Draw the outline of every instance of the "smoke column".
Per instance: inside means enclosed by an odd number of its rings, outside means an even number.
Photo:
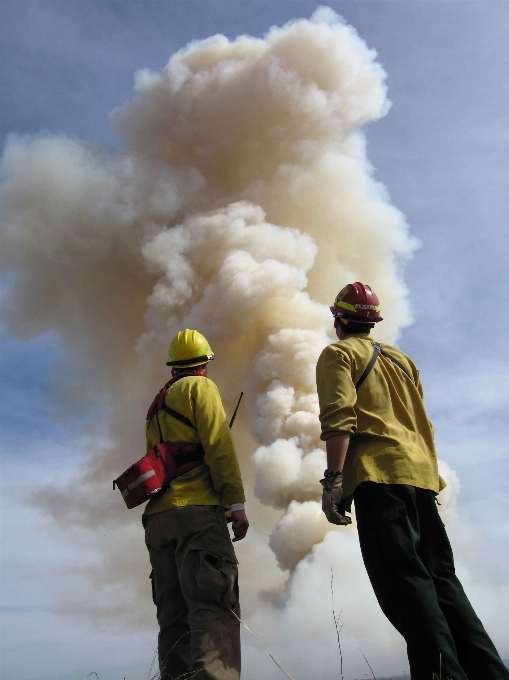
[[[164,361],[169,340],[181,327],[197,328],[207,336],[217,356],[212,370],[230,414],[241,388],[246,391],[249,416],[236,423],[241,463],[248,483],[253,469],[256,498],[281,512],[276,528],[254,527],[253,539],[270,546],[280,567],[293,573],[278,601],[289,626],[294,592],[304,593],[319,577],[321,562],[328,580],[329,557],[351,572],[359,569],[354,527],[340,534],[327,523],[320,510],[320,478],[326,462],[320,438],[314,371],[319,352],[334,339],[328,306],[344,283],[360,279],[373,287],[382,301],[384,320],[376,337],[389,343],[410,320],[401,266],[416,246],[399,211],[389,204],[385,189],[373,179],[360,128],[388,112],[384,72],[364,42],[328,8],[319,8],[312,18],[271,30],[262,40],[243,36],[231,42],[221,35],[191,45],[173,55],[161,74],[143,70],[136,73],[134,99],[112,113],[112,124],[123,143],[116,155],[64,136],[10,137],[3,159],[3,198],[5,217],[2,264],[15,275],[3,301],[3,320],[15,336],[29,338],[45,332],[57,335],[64,349],[67,371],[60,371],[60,389],[76,410],[106,403],[107,437],[96,437],[97,424],[91,423],[85,435],[90,452],[78,476],[64,488],[38,490],[36,502],[63,527],[84,537],[100,557],[82,567],[90,587],[85,614],[119,621],[134,596],[143,602],[126,625],[145,625],[153,616],[146,590],[147,559],[142,549],[131,555],[124,547],[135,539],[142,545],[139,516],[127,515],[118,495],[111,492],[111,480],[143,454],[143,418],[153,394],[165,380]],[[248,607],[261,627],[268,625],[258,601]],[[394,640],[383,622],[377,633]],[[105,529],[106,540],[94,534],[97,525]]]

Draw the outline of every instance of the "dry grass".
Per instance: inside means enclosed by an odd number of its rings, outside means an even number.
[[[331,602],[333,618],[335,627],[340,658],[340,674],[341,680],[344,680],[343,665],[343,657],[340,639],[340,634],[343,628],[344,624],[339,625],[342,609],[336,616],[334,601],[334,590],[333,571],[331,565]],[[230,609],[231,613],[239,622],[257,641],[262,647],[274,663],[289,680],[295,680],[269,651],[253,631]],[[147,677],[147,680],[162,680],[159,669],[153,675],[154,667],[157,661],[157,650],[155,650]],[[200,671],[189,671],[178,676],[175,680],[190,680]],[[434,672],[431,680],[451,680],[451,678],[443,678],[441,670],[442,660],[440,655],[439,673],[438,677]],[[359,649],[370,671],[373,680],[377,680],[373,670],[367,658],[360,648]],[[408,678],[406,673],[402,676],[387,678],[384,680],[404,680]],[[100,679],[95,671],[86,676],[85,680],[95,675],[96,680]],[[175,644],[172,648],[186,635],[190,633],[185,633]]]
[[[371,665],[370,665],[368,660],[360,648],[359,649],[360,653],[361,653],[365,660],[369,668],[373,678],[373,680],[377,680],[372,669]]]
[[[343,611],[341,610],[337,617],[335,612],[334,597],[334,593],[333,570],[331,564],[330,568],[331,572],[331,602],[333,618],[334,621],[337,638],[338,647],[340,656],[340,670],[341,680],[344,680],[343,669],[343,658],[341,645],[340,640],[340,634],[344,624],[338,627],[339,620]],[[359,647],[359,650],[366,662],[372,675],[373,680],[377,680],[375,675],[369,662],[365,655]]]
[[[343,669],[343,661],[342,650],[340,640],[340,634],[343,627],[343,623],[338,629],[338,624],[343,610],[340,610],[339,616],[336,616],[334,602],[333,572],[332,565],[331,566],[331,592],[332,610],[335,627],[337,638],[338,647],[340,656],[340,668],[341,680],[344,680]]]
[[[235,617],[244,627],[259,643],[264,649],[272,660],[277,666],[286,676],[290,680],[294,680],[292,677],[267,649],[259,639],[248,627],[230,608],[230,611]]]

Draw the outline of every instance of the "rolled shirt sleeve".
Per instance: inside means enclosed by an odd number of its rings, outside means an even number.
[[[336,346],[330,345],[322,351],[317,364],[316,373],[316,379],[320,410],[321,434],[321,439],[325,440],[339,434],[353,434],[357,427],[357,418],[355,407],[357,396],[354,384],[352,380],[352,370],[350,356],[342,351]]]

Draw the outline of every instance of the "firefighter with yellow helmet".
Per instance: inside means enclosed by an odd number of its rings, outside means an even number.
[[[455,680],[509,680],[509,673],[468,600],[455,573],[452,550],[435,502],[436,494],[446,485],[439,475],[432,427],[425,410],[419,372],[410,358],[399,349],[373,341],[369,332],[381,319],[379,299],[369,286],[356,282],[346,286],[339,292],[331,309],[338,341],[325,348],[319,358],[316,373],[322,435],[326,443],[328,466],[321,481],[323,487],[322,508],[328,520],[337,526],[351,523],[348,513],[354,498],[359,539],[363,558],[374,592],[385,615],[406,640],[412,680],[429,680],[435,676]]]
[[[167,488],[153,497],[147,505],[143,517],[146,543],[151,561],[153,592],[159,626],[158,648],[161,679],[191,676],[196,680],[238,680],[240,676],[240,638],[239,623],[232,611],[240,616],[238,589],[237,560],[227,526],[226,511],[232,511],[234,540],[244,539],[249,526],[244,507],[245,497],[237,458],[228,423],[217,387],[207,376],[209,362],[214,359],[214,354],[205,337],[196,330],[184,329],[174,337],[169,348],[167,365],[172,368],[172,378],[159,396],[159,407],[149,409],[146,426],[147,450],[162,441],[194,443],[196,447],[192,469],[173,480]]]

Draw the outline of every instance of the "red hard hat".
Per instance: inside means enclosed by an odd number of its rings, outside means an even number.
[[[359,323],[372,324],[383,320],[380,314],[380,306],[378,298],[370,286],[358,282],[347,284],[338,294],[333,305],[329,308],[334,316]]]

